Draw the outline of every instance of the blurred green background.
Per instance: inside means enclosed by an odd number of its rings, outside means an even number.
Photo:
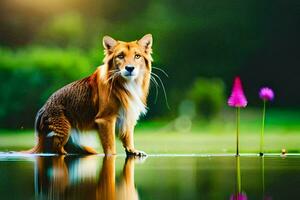
[[[258,97],[259,87],[267,85],[275,90],[275,101],[268,105],[267,123],[272,133],[281,134],[297,133],[300,129],[300,98],[299,69],[300,2],[296,0],[267,0],[263,1],[249,0],[242,1],[230,0],[219,1],[215,0],[182,0],[178,1],[164,0],[147,0],[141,1],[133,0],[117,1],[91,0],[87,1],[71,0],[1,0],[0,8],[0,130],[32,130],[36,112],[53,92],[68,83],[89,75],[103,62],[102,36],[109,35],[120,40],[129,41],[138,39],[147,33],[152,33],[154,38],[153,50],[154,66],[162,68],[170,75],[168,79],[160,71],[154,70],[162,79],[166,88],[170,109],[167,108],[161,86],[156,102],[155,87],[151,87],[149,99],[149,112],[142,120],[139,131],[149,128],[154,131],[158,129],[179,132],[212,133],[224,131],[223,126],[232,126],[232,135],[234,131],[234,111],[226,107],[226,100],[230,93],[233,78],[237,75],[241,76],[249,105],[243,112],[242,119],[246,133],[259,133],[261,116],[261,102]]]

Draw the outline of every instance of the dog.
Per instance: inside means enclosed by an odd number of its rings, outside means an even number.
[[[135,149],[134,144],[134,129],[139,117],[147,112],[147,98],[149,91],[150,80],[152,67],[152,44],[153,40],[151,34],[147,34],[138,40],[130,42],[125,42],[116,40],[109,36],[103,36],[104,56],[103,65],[97,68],[95,72],[89,76],[80,80],[71,83],[58,90],[48,99],[42,108],[38,111],[35,122],[35,126],[37,139],[37,144],[30,150],[26,153],[48,153],[65,154],[69,153],[90,154],[98,153],[93,148],[79,144],[75,137],[79,131],[96,130],[100,138],[105,155],[109,155],[116,154],[115,139],[115,133],[117,130],[127,155],[143,156],[147,153]]]

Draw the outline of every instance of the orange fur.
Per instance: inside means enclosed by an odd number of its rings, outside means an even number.
[[[101,140],[103,145],[114,144],[114,139],[113,135],[116,119],[119,117],[124,117],[125,122],[120,129],[120,136],[127,153],[132,153],[134,154],[139,153],[134,149],[133,132],[138,118],[132,114],[130,114],[130,109],[134,109],[130,106],[139,106],[137,105],[129,105],[132,97],[132,94],[128,91],[124,85],[127,82],[121,77],[111,78],[112,75],[108,72],[117,68],[122,69],[129,64],[133,65],[141,70],[145,70],[145,73],[138,76],[134,82],[137,86],[141,87],[141,93],[139,97],[142,103],[146,106],[146,101],[148,94],[150,81],[151,65],[152,60],[151,53],[151,44],[145,44],[143,46],[142,42],[136,41],[131,42],[113,41],[116,44],[109,44],[112,46],[108,46],[104,37],[104,45],[106,49],[105,52],[104,65],[99,68],[99,77],[98,82],[100,83],[99,90],[99,105],[105,105],[98,111],[96,122],[100,127],[101,129],[109,130],[104,132],[111,136],[102,136]],[[115,147],[113,146],[106,148],[108,153],[115,152]],[[136,54],[142,55],[138,62],[134,58]],[[125,57],[120,60],[117,56],[121,54]],[[123,109],[124,116],[120,116],[120,109]],[[149,40],[143,38],[152,36],[147,35],[140,40]],[[102,133],[100,131],[100,138]]]

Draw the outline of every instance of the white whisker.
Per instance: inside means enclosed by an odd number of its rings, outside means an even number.
[[[110,76],[106,81],[106,83],[112,79],[113,79],[117,76],[119,75],[120,71],[117,69],[113,70],[107,72],[109,73],[112,72]]]
[[[157,77],[161,84],[163,91],[166,103],[168,109],[170,109],[170,106],[169,106],[167,97],[164,84],[163,83],[163,82],[159,76],[153,72],[150,73],[152,74],[156,77]]]
[[[158,67],[156,67],[152,66],[153,69],[156,69],[160,71],[167,77],[169,77],[169,76],[166,72],[166,71]]]
[[[150,81],[151,79],[153,83],[154,83],[156,91],[155,102],[156,103],[157,102],[158,94],[158,88],[159,86],[154,76],[150,76]]]

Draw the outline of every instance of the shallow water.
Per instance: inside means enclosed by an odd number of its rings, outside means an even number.
[[[132,199],[234,199],[238,194],[240,199],[300,199],[299,189],[300,183],[300,156],[267,156],[263,157],[251,156],[245,156],[237,157],[229,155],[206,156],[192,155],[177,156],[169,155],[153,155],[143,160],[121,156],[115,156],[105,157],[101,155],[89,156],[24,156],[9,154],[1,154],[0,159],[0,199]]]

